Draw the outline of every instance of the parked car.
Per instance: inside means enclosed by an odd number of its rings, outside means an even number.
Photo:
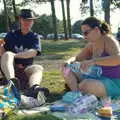
[[[76,33],[75,33],[70,36],[74,39],[80,39],[78,40],[83,39],[84,39],[84,36],[80,34]]]
[[[4,37],[8,34],[6,33],[0,33],[0,39],[6,38]]]
[[[54,39],[54,34],[52,33],[47,35],[47,39],[52,39],[50,40]],[[62,39],[63,37],[63,35],[62,34],[58,34],[58,39]]]
[[[60,39],[64,39],[65,38],[65,34],[63,33],[59,34],[58,35],[59,40]]]

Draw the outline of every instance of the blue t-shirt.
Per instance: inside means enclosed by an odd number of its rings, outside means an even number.
[[[37,50],[38,54],[39,53],[41,52],[41,46],[40,39],[38,35],[38,34],[31,32],[30,32],[25,35],[22,34],[20,30],[16,30],[18,31],[13,31],[8,33],[5,38],[5,49],[8,51],[15,52],[13,53],[18,53],[26,51],[29,49],[33,49]],[[31,65],[33,62],[33,58],[19,59],[17,59],[19,58],[15,59],[15,63],[17,64],[21,64],[26,65],[24,66]]]

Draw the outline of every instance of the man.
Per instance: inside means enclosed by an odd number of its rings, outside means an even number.
[[[40,92],[46,94],[44,95],[48,95],[48,89],[44,88],[40,88],[40,86],[39,86],[42,80],[42,76],[43,68],[41,65],[33,65],[33,58],[41,53],[41,46],[39,36],[35,33],[32,32],[31,29],[33,25],[35,19],[36,19],[33,13],[30,9],[22,9],[19,16],[20,28],[20,29],[15,31],[9,32],[5,38],[5,43],[4,47],[5,51],[1,59],[1,68],[7,79],[10,79],[14,81],[12,82],[18,82],[20,89],[24,91],[25,95],[36,98],[38,97],[38,92],[40,96],[41,95]],[[17,77],[18,79],[18,80],[16,79]]]
[[[119,41],[120,41],[120,28],[118,28],[118,31],[116,35],[116,39]]]

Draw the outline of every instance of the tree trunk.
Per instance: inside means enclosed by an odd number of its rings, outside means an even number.
[[[53,21],[53,26],[54,36],[54,40],[57,40],[58,39],[57,34],[57,27],[56,20],[55,9],[54,0],[50,0],[51,4],[52,15]]]
[[[17,15],[15,3],[15,0],[12,0],[13,9],[15,21],[17,21]]]
[[[71,25],[70,12],[70,0],[66,0],[67,10],[67,16],[68,28],[69,34],[69,38],[71,38]]]
[[[110,0],[104,0],[104,6],[105,4],[104,13],[105,14],[104,17],[105,21],[109,24],[110,24]]]
[[[94,11],[93,4],[93,0],[90,0],[90,16],[94,16]]]
[[[65,13],[64,4],[64,0],[61,0],[62,11],[63,17],[63,25],[64,29],[65,39],[69,39],[67,37],[67,31],[66,22]]]
[[[9,31],[10,30],[9,25],[8,14],[7,5],[6,7],[6,2],[7,1],[3,0],[4,8],[4,14],[5,12],[4,16],[5,14],[6,26],[6,31]]]

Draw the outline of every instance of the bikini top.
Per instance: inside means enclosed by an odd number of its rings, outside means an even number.
[[[120,65],[116,66],[101,66],[102,70],[102,76],[104,76],[112,78],[120,78]],[[104,50],[101,56],[101,57],[105,57],[110,55],[106,52],[104,51],[106,50]]]

